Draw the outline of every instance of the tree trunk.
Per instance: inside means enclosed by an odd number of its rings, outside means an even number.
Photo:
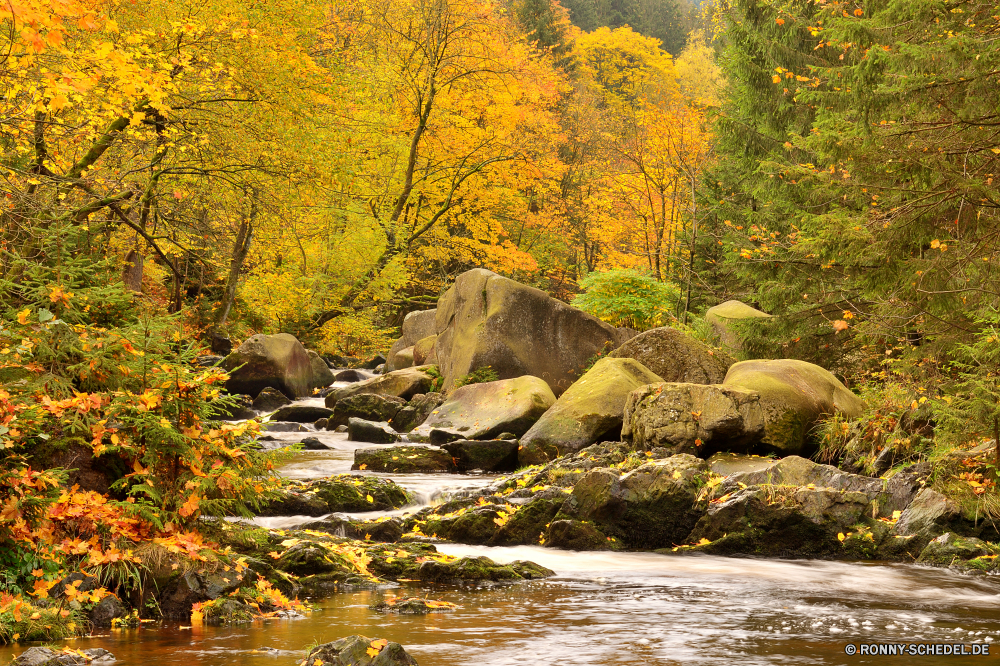
[[[125,259],[126,266],[123,271],[123,278],[126,288],[135,293],[141,293],[142,289],[142,285],[144,258],[134,249],[130,250]]]
[[[253,230],[253,221],[256,215],[256,202],[253,202],[250,216],[242,221],[234,247],[233,254],[225,291],[223,298],[216,313],[215,322],[215,331],[220,332],[225,325],[235,298],[240,274],[251,245]]]

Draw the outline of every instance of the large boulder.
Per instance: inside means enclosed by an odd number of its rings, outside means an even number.
[[[418,341],[436,334],[436,309],[411,312],[405,316],[401,329],[401,336],[393,345],[387,355],[386,370],[391,371],[409,367],[408,365],[400,366],[396,365],[395,356],[404,349],[412,348]],[[412,364],[412,350],[409,356],[409,363]]]
[[[230,393],[256,396],[265,388],[269,387],[279,390],[291,399],[311,395],[313,370],[309,355],[299,341],[292,335],[283,333],[274,335],[255,334],[222,362],[221,366],[231,374],[225,386]]]
[[[310,363],[312,370],[312,379],[311,384],[313,388],[324,388],[332,384],[335,380],[334,374],[329,367],[326,361],[315,352],[310,350],[307,353],[310,359]]]
[[[537,448],[551,458],[584,448],[608,435],[617,440],[621,431],[623,414],[629,394],[640,386],[664,381],[640,362],[629,358],[602,358],[565,392],[521,438],[521,446],[526,449]]]
[[[388,423],[371,421],[355,417],[351,417],[348,422],[348,441],[352,441],[372,443],[381,443],[385,444],[397,442],[401,440],[400,435],[394,431]]]
[[[411,432],[420,437],[431,437],[431,431],[441,431],[454,434],[456,439],[492,439],[503,433],[511,433],[517,436],[523,435],[555,402],[555,396],[547,383],[538,377],[522,376],[517,378],[467,385],[459,388],[421,425]]]
[[[831,373],[817,365],[795,359],[756,360],[737,363],[730,368],[723,383],[725,388],[756,392],[765,423],[762,443],[766,450],[782,455],[798,454],[806,450],[808,433],[822,417],[838,413],[852,419],[858,417],[865,411],[865,404]]]
[[[660,377],[660,381],[702,384],[715,384],[722,383],[729,368],[734,361],[725,354],[713,350],[705,344],[678,330],[668,327],[661,327],[644,332],[632,338],[608,355],[612,358],[634,359]]]
[[[664,448],[675,454],[686,453],[705,457],[718,450],[750,451],[764,436],[764,420],[757,393],[722,386],[682,383],[663,383],[644,386],[632,392],[626,399],[622,437],[631,440],[636,447],[643,449]]]
[[[584,312],[551,298],[543,291],[523,285],[484,269],[473,269],[458,276],[453,286],[439,299],[436,315],[436,354],[446,388],[454,386],[456,380],[480,368],[490,367],[503,379],[531,375],[542,379],[559,395],[572,384],[591,358],[601,352],[617,346],[618,332],[615,328]]]
[[[325,403],[327,407],[333,408],[339,400],[354,395],[368,393],[400,397],[407,400],[418,394],[430,391],[435,381],[435,377],[430,372],[434,366],[420,366],[391,372],[381,375],[340,388],[325,397]]]
[[[734,300],[729,300],[706,310],[705,321],[710,324],[723,347],[731,351],[740,351],[743,347],[743,341],[737,326],[740,320],[769,318],[772,316],[740,301]]]

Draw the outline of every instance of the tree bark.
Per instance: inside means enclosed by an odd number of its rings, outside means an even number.
[[[256,200],[252,204],[250,216],[242,221],[235,244],[224,296],[216,313],[215,322],[215,330],[220,333],[226,322],[235,298],[240,274],[252,243],[253,223],[257,213]]]

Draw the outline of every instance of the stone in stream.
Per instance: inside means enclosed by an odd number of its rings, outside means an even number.
[[[334,373],[330,369],[325,360],[314,351],[308,349],[307,353],[310,358],[310,363],[312,371],[311,376],[311,384],[312,388],[322,388],[327,387],[335,381]]]
[[[370,449],[357,449],[354,453],[354,463],[351,470],[358,470],[363,469],[374,472],[413,473],[452,472],[456,469],[452,456],[448,452],[441,449],[419,446],[395,446]]]
[[[372,542],[394,543],[400,540],[404,534],[402,521],[398,518],[381,518],[369,521],[350,519],[337,515],[333,515],[322,520],[302,524],[299,529],[327,533],[335,536]]]
[[[459,440],[441,445],[455,460],[458,471],[462,473],[473,470],[481,470],[485,472],[507,472],[514,471],[518,465],[518,450],[519,446],[517,440],[487,440],[483,441],[463,440]]]
[[[989,543],[973,537],[962,537],[950,532],[947,532],[930,541],[917,558],[917,562],[927,564],[980,572],[997,570],[1000,566],[1000,545]]]
[[[359,635],[353,635],[310,649],[304,663],[314,666],[417,666],[417,661],[411,657],[399,643],[374,639]],[[374,651],[375,657],[371,656]]]
[[[342,474],[326,478],[290,482],[284,491],[282,499],[269,503],[258,515],[265,516],[298,515],[319,516],[335,512],[385,511],[400,508],[412,502],[414,496],[391,480],[369,475]]]
[[[279,408],[271,417],[274,421],[285,422],[311,423],[319,419],[328,418],[333,414],[333,410],[326,407],[296,404],[293,404]]]
[[[253,335],[222,362],[221,366],[231,374],[225,386],[230,393],[244,393],[255,397],[265,388],[270,387],[279,390],[291,399],[308,396],[312,388],[312,365],[306,350],[294,336],[284,333],[273,335]]]
[[[722,383],[729,368],[734,362],[728,355],[718,352],[687,334],[671,327],[661,327],[644,332],[632,338],[610,353],[607,358],[635,359],[652,373],[663,378],[657,381],[680,383],[709,384]]]
[[[291,404],[291,401],[280,391],[270,387],[265,387],[254,399],[252,405],[254,410],[262,412],[272,412],[286,405]]]
[[[553,520],[549,525],[545,537],[545,546],[567,550],[585,551],[606,550],[612,549],[612,542],[591,523],[568,519]]]
[[[409,432],[426,421],[430,414],[444,402],[445,397],[442,393],[431,392],[424,394],[417,394],[393,416],[391,423],[398,432]]]
[[[605,534],[632,548],[660,548],[686,542],[686,538],[706,509],[705,503],[698,501],[699,494],[711,474],[705,461],[682,453],[665,459],[649,461],[623,476],[613,469],[599,468],[585,473],[575,484],[572,493],[562,506],[555,519],[574,519],[593,523]]]
[[[285,422],[269,422],[265,424],[267,432],[311,432],[310,428],[303,423]]]
[[[451,562],[442,562],[435,560],[429,560],[422,563],[417,571],[417,577],[421,580],[430,582],[479,581],[515,581],[548,577],[555,574],[551,570],[531,562],[516,561],[506,565],[499,564],[484,556],[477,557],[463,557]]]
[[[328,450],[329,447],[316,437],[306,437],[300,443],[304,450]]]
[[[347,427],[349,441],[353,441],[384,444],[397,442],[401,440],[401,436],[393,430],[389,424],[384,422],[375,422],[353,417],[350,417]]]
[[[432,429],[454,434],[454,439],[491,439],[504,432],[522,435],[555,403],[555,397],[547,383],[538,377],[523,376],[516,378],[468,385],[457,388],[439,408],[433,411],[424,423],[411,432],[418,437],[429,437]]]
[[[402,397],[405,401],[420,393],[426,393],[431,390],[435,377],[429,371],[435,366],[421,366],[395,371],[354,383],[349,386],[339,388],[325,397],[326,406],[332,408],[338,401],[353,395],[368,393]]]
[[[68,648],[58,650],[51,648],[34,646],[28,649],[11,662],[11,666],[77,666],[111,664],[117,660],[113,654],[102,648],[92,648],[78,651]]]
[[[459,608],[453,603],[415,597],[405,597],[407,598],[385,599],[369,605],[370,610],[386,614],[417,615],[423,615],[431,613],[451,612]]]
[[[351,395],[337,401],[329,418],[327,428],[333,429],[340,425],[347,425],[351,417],[378,422],[390,422],[407,402],[403,399],[395,396],[366,393]]]
[[[410,312],[405,317],[401,329],[401,337],[394,342],[387,356],[386,370],[390,372],[401,368],[408,367],[407,362],[412,366],[413,360],[412,349],[417,342],[428,337],[436,334],[436,309]],[[396,355],[401,351],[409,348],[411,352],[407,359],[397,359]]]
[[[961,516],[960,507],[954,502],[931,488],[923,487],[903,511],[893,528],[892,533],[901,537],[912,535],[916,538],[914,546],[918,548],[929,542],[931,538],[946,531],[955,531]]]
[[[521,448],[519,456],[521,465],[536,464],[566,453],[578,451],[608,435],[617,440],[621,432],[624,408],[630,393],[641,386],[664,381],[639,362],[630,358],[603,358],[567,390],[531,427],[520,440]]]
[[[355,369],[349,369],[347,370],[343,370],[337,373],[333,379],[337,382],[351,383],[363,381],[370,378],[367,375]]]
[[[519,283],[484,269],[472,269],[458,276],[453,285],[438,299],[435,329],[425,335],[436,334],[435,352],[446,389],[454,386],[457,380],[478,369],[490,367],[504,380],[527,375],[542,378],[554,393],[560,394],[572,384],[593,356],[619,346],[619,333],[615,328],[591,315],[552,298],[543,291]]]

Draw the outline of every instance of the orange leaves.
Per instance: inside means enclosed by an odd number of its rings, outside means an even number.
[[[68,307],[73,296],[73,294],[64,290],[62,286],[58,285],[54,285],[50,287],[50,291],[48,295],[49,299],[52,303],[59,304],[61,303]],[[64,97],[61,106],[65,106],[68,101]]]
[[[181,516],[186,517],[192,516],[198,509],[200,504],[201,498],[197,493],[192,493],[177,511]]]
[[[378,639],[376,640],[372,640],[369,647],[366,650],[368,656],[374,658],[387,646],[388,642],[386,639]]]
[[[836,334],[840,332],[845,331],[850,327],[847,321],[841,320],[836,320],[832,322],[832,326]]]

